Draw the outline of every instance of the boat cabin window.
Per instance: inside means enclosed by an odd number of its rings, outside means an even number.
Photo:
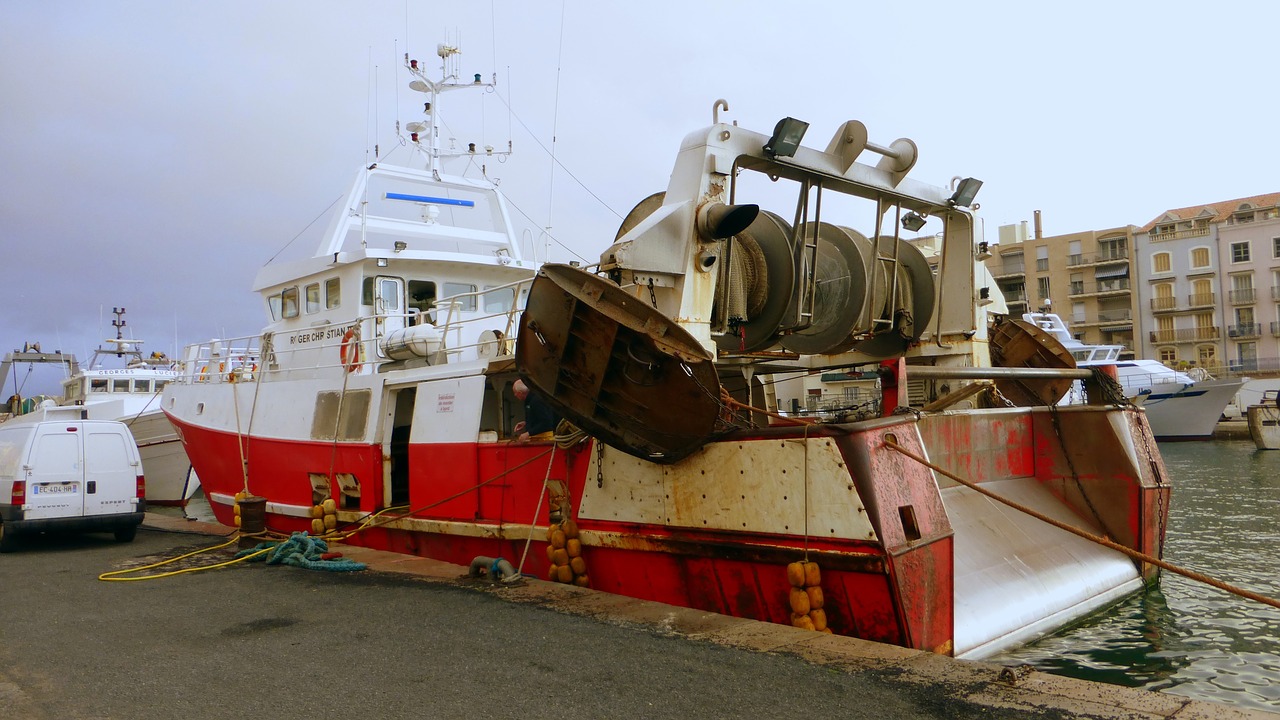
[[[134,379],[133,384],[132,391],[136,393],[151,393],[151,381],[143,379]]]
[[[130,391],[131,384],[129,379],[115,379],[112,383],[111,392],[122,392],[126,393]]]
[[[431,323],[435,322],[434,311],[436,307],[437,289],[435,282],[426,280],[409,280],[407,284],[407,306],[412,310],[416,310]]]
[[[108,381],[104,378],[92,378],[90,386],[90,392],[101,392],[103,393],[108,392]]]
[[[331,310],[340,307],[340,278],[331,278],[325,281],[325,308]]]
[[[484,295],[484,309],[486,313],[504,313],[508,312],[513,308],[515,300],[515,287],[509,287],[492,289],[492,286],[486,286],[486,291]]]
[[[282,299],[279,293],[268,297],[267,299],[270,316],[273,322],[281,319],[282,315]]]
[[[299,316],[299,292],[298,287],[294,286],[283,290],[281,295],[282,309],[282,317],[286,319],[295,318]]]
[[[475,293],[477,288],[474,284],[454,283],[445,282],[443,286],[444,297],[448,298],[469,293]],[[470,311],[474,312],[476,309],[476,299],[474,295],[457,299],[457,309],[461,311]]]
[[[313,314],[319,312],[321,308],[320,303],[320,286],[318,282],[305,286],[305,310],[306,314]]]
[[[80,396],[83,392],[83,381],[78,379],[65,383],[64,388],[64,397],[69,400]]]
[[[154,382],[154,392],[159,393],[163,390],[168,381],[164,379],[156,379]]]

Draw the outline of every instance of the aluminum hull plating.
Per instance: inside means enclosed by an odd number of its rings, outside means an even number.
[[[352,537],[352,542],[466,565],[477,555],[506,557],[532,575],[547,573],[547,504],[539,497],[545,478],[561,481],[576,506],[591,587],[613,593],[772,622],[790,622],[785,564],[807,555],[821,564],[829,625],[838,633],[960,656],[979,657],[1061,626],[1135,588],[1151,570],[1049,527],[1026,528],[1026,520],[884,447],[887,434],[959,474],[1026,500],[1060,519],[1143,551],[1159,554],[1152,517],[1168,507],[1168,489],[1158,455],[1127,440],[1148,435],[1140,413],[1126,409],[1079,408],[965,411],[816,428],[764,428],[715,442],[675,465],[659,466],[589,443],[553,453],[550,445],[462,442],[409,444],[407,505],[418,511]],[[249,462],[248,490],[268,499],[268,526],[282,532],[308,529],[313,488],[308,473],[318,470],[380,478],[384,456],[379,444],[315,442],[292,438],[245,437],[187,421],[179,405],[171,411],[220,522],[233,523],[232,496],[245,486],[239,457],[242,442]],[[352,521],[390,504],[375,482],[357,498],[345,496],[342,519]]]

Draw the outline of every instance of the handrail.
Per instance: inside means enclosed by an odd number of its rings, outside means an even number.
[[[499,356],[508,355],[505,339],[513,337],[526,296],[520,290],[532,282],[532,278],[442,298],[435,307],[444,311],[444,322],[427,323],[422,312],[416,309],[403,313],[383,313],[361,316],[311,327],[314,340],[302,328],[189,344],[178,363],[181,373],[173,381],[181,383],[208,382],[239,382],[297,373],[329,372],[339,369],[356,374],[366,374],[389,359],[379,353],[379,344],[386,338],[388,324],[397,329],[432,324],[440,334],[439,350],[434,352],[430,362],[447,362],[473,349],[479,358],[481,347],[489,342],[480,336],[486,330],[497,330],[505,341],[499,345]],[[475,297],[480,308],[480,296],[508,290],[512,293],[505,310],[488,313],[468,312],[467,317],[462,316],[463,299]],[[475,328],[474,335],[463,336],[463,329]],[[356,329],[350,337],[343,329]]]

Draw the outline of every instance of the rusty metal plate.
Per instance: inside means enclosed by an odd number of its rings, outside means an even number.
[[[544,264],[531,288],[517,338],[515,360],[518,373],[565,418],[610,445],[637,457],[664,464],[675,463],[698,449],[713,436],[720,409],[720,386],[711,355],[684,329],[651,306],[606,279],[566,265]]]

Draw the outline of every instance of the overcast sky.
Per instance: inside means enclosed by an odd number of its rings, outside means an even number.
[[[190,1],[4,0],[0,13],[0,262],[0,351],[31,341],[87,359],[100,340],[112,336],[110,308],[126,306],[130,333],[162,352],[215,336],[256,334],[265,322],[260,300],[249,288],[258,269],[273,258],[311,253],[328,210],[373,152],[396,146],[395,121],[416,121],[421,101],[398,66],[405,51],[434,69],[436,43],[460,44],[464,74],[498,75],[498,95],[475,100],[444,134],[517,151],[507,163],[488,162],[531,235],[550,225],[553,260],[597,259],[631,206],[666,184],[682,136],[711,122],[712,102],[723,97],[731,109],[721,117],[767,133],[786,114],[810,122],[806,144],[822,148],[843,120],[861,119],[877,144],[909,136],[921,151],[912,177],[943,186],[958,174],[985,181],[978,198],[991,242],[999,225],[1028,220],[1040,209],[1048,235],[1145,223],[1166,209],[1278,191],[1274,43],[1280,5],[1268,2],[914,2],[598,1],[246,0]],[[16,378],[27,396],[52,387],[21,367]]]

